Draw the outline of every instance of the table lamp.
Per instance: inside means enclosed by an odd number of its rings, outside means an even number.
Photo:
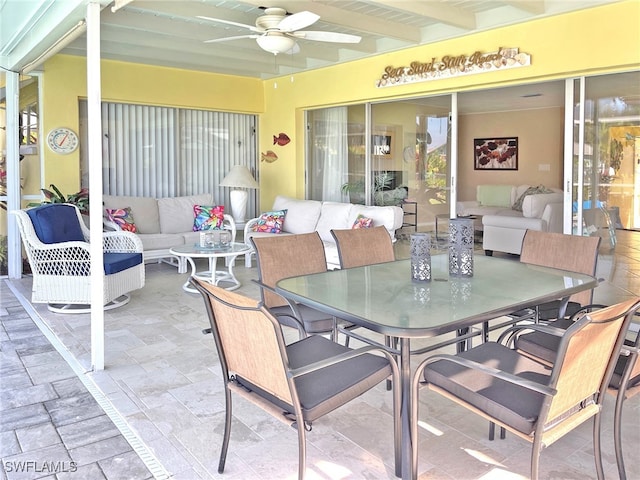
[[[248,198],[248,193],[246,189],[256,189],[260,187],[247,167],[242,165],[234,165],[219,185],[225,187],[231,187],[234,189],[230,191],[230,198],[231,214],[236,224],[245,222],[246,209]]]

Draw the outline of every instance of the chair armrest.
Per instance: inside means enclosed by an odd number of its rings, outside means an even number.
[[[398,368],[394,357],[388,352],[384,348],[371,345],[351,350],[327,359],[312,363],[299,368],[292,369],[287,372],[287,376],[290,378],[298,377],[330,366],[360,356],[374,352],[382,353],[387,359],[393,371],[394,377],[397,378],[398,374]]]
[[[496,341],[498,343],[505,343],[507,344],[512,343],[515,338],[524,331],[535,331],[561,337],[566,331],[565,329],[552,326],[552,325],[544,323],[537,323],[535,324],[517,324],[508,328],[502,332]]]
[[[120,226],[116,223],[111,221],[103,216],[103,229],[106,231],[123,231]]]
[[[299,332],[301,338],[305,338],[307,334],[300,312],[296,304],[292,301],[284,297],[277,293],[275,289],[267,285],[256,279],[251,280],[258,285],[262,289],[267,290],[283,298],[287,303],[292,312],[290,315],[279,313],[281,314],[276,314],[269,312],[276,318],[280,316],[290,318],[296,323],[296,327]],[[270,310],[266,306],[265,309]]]
[[[422,372],[428,365],[437,361],[446,361],[457,364],[470,369],[481,372],[509,383],[515,384],[527,389],[540,393],[547,396],[552,396],[556,394],[557,390],[546,385],[535,382],[476,362],[453,355],[441,354],[430,357],[422,362],[418,367],[414,376],[414,381],[417,385]]]
[[[236,236],[237,230],[235,222],[232,216],[228,214],[224,214],[222,228],[228,230],[230,230],[232,235],[232,241],[235,242],[236,240]]]
[[[248,246],[252,247],[251,243],[250,245],[249,237],[248,233],[253,231],[253,227],[258,223],[259,217],[258,217],[250,219],[246,223],[244,229],[244,237],[243,237],[245,242]]]
[[[127,253],[132,252],[139,253],[143,253],[143,246],[141,241],[137,235],[131,232],[125,231],[109,231],[102,233],[103,243],[103,251],[109,253]]]

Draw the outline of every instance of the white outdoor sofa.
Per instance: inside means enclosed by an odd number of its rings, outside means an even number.
[[[385,226],[391,237],[392,241],[396,240],[395,231],[402,227],[403,215],[403,209],[397,206],[369,206],[357,204],[296,199],[284,196],[276,196],[271,211],[287,210],[281,234],[299,234],[317,231],[323,241],[328,269],[339,268],[340,263],[334,239],[330,232],[331,229],[351,229],[359,214],[373,220],[373,226]],[[244,239],[248,246],[252,247],[249,239],[253,236],[275,235],[274,233],[258,232],[252,230],[258,221],[259,217],[247,221],[244,232]],[[246,254],[245,263],[246,267],[251,267],[251,254]]]
[[[187,263],[184,257],[177,258],[169,253],[170,248],[182,245],[199,243],[199,232],[193,232],[195,205],[210,206],[216,205],[211,194],[161,198],[130,196],[121,196],[103,195],[103,205],[105,209],[130,208],[137,230],[136,234],[143,244],[143,254],[145,262],[155,261],[168,263],[177,267],[179,273],[187,273]],[[236,226],[232,216],[225,213],[223,228],[230,230],[235,242],[236,232]],[[118,231],[121,227],[104,217],[105,229]]]

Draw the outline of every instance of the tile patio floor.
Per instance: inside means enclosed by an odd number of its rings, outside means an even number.
[[[201,298],[180,289],[187,277],[166,264],[148,264],[145,288],[133,293],[130,304],[105,313],[106,370],[90,373],[90,315],[54,315],[41,305],[29,305],[30,277],[11,282],[0,280],[2,311],[0,386],[0,452],[5,464],[0,479],[35,478],[7,471],[6,461],[17,459],[60,462],[78,461],[85,474],[40,475],[45,478],[169,478],[193,480],[206,479],[295,479],[297,474],[297,437],[294,431],[242,399],[234,399],[234,421],[225,474],[216,473],[223,426],[224,397],[213,339],[200,333],[208,324]],[[487,423],[434,393],[421,392],[420,479],[527,479],[530,444],[509,435],[506,440],[487,441]],[[308,436],[308,479],[394,479],[389,395],[382,384],[350,404],[317,422]],[[596,290],[594,301],[611,304],[640,294],[640,233],[620,232],[615,253],[602,252],[597,277],[605,279]],[[595,479],[590,423],[543,451],[541,459],[541,479]],[[629,479],[640,478],[640,463],[636,461],[640,440],[640,394],[625,403],[624,441]],[[612,441],[613,397],[607,397],[603,419],[603,453],[607,478],[617,478]],[[256,268],[246,269],[240,260],[234,270],[244,286],[238,291],[257,298]],[[41,324],[62,356],[28,323],[31,317]],[[407,241],[397,242],[398,256],[406,256]],[[14,293],[26,310],[10,299]],[[117,435],[114,424],[123,432]]]

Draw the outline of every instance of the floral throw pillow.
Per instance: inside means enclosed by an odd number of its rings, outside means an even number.
[[[258,220],[253,226],[253,231],[258,232],[276,233],[281,233],[287,210],[283,209],[284,210],[272,211],[263,213]]]
[[[211,206],[193,205],[194,215],[193,231],[202,231],[222,228],[224,217],[224,206],[217,205],[215,206]]]
[[[365,216],[361,214],[359,214],[356,219],[351,229],[370,228],[373,226],[373,219]]]
[[[109,220],[116,224],[124,231],[128,231],[133,233],[137,233],[137,228],[135,224],[133,216],[130,207],[127,207],[119,209],[105,209]]]

